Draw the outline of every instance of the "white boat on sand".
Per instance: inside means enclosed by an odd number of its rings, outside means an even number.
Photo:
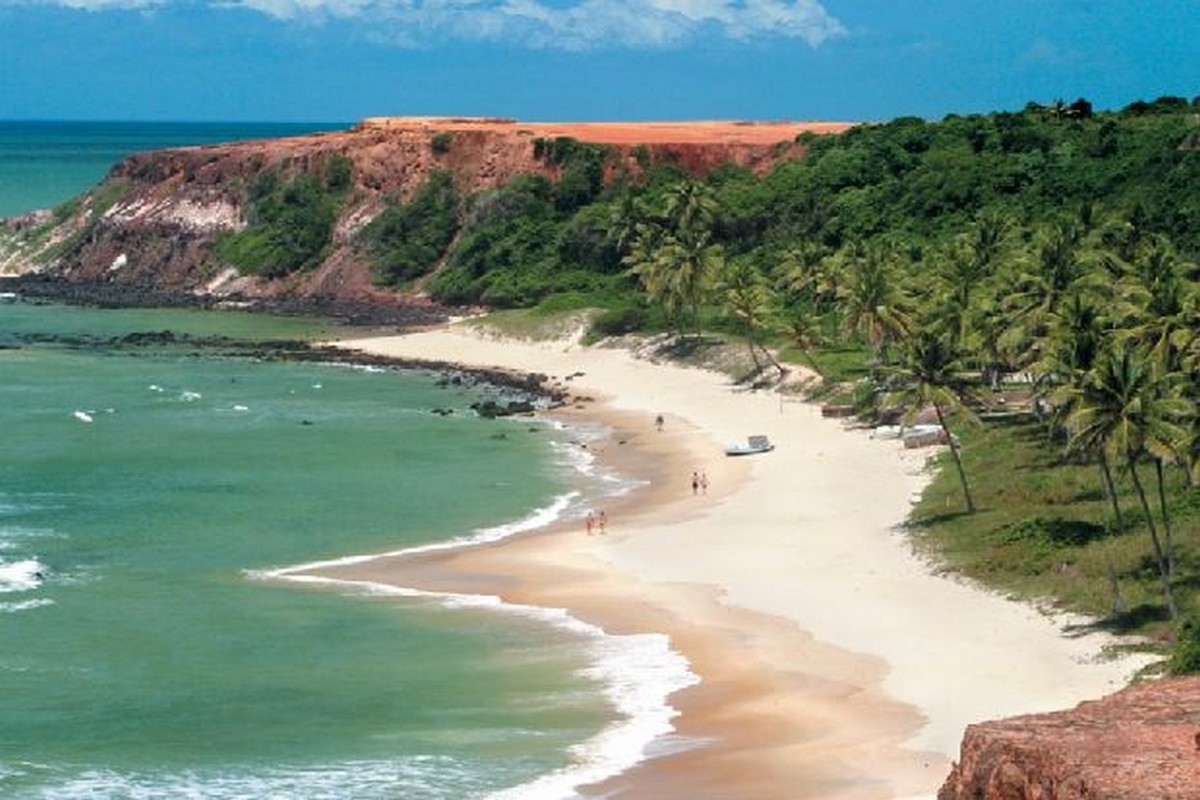
[[[726,455],[733,456],[749,455],[768,452],[774,449],[774,446],[765,435],[750,435],[746,443],[729,446],[725,450]]]

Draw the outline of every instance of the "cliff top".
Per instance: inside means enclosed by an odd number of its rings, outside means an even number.
[[[480,117],[373,117],[365,119],[356,126],[355,130],[407,130],[424,132],[469,130],[543,137],[569,137],[582,141],[603,144],[736,144],[767,145],[794,140],[799,133],[839,133],[851,127],[853,123],[817,121],[706,121],[604,122],[530,122],[504,118]]]

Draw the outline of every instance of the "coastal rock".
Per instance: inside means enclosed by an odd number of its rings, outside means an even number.
[[[67,283],[126,305],[137,304],[142,296],[174,295],[178,302],[299,303],[294,310],[345,316],[347,309],[414,308],[412,325],[438,322],[443,312],[415,289],[407,293],[375,285],[367,255],[355,243],[355,235],[384,209],[388,198],[408,199],[434,172],[447,171],[463,195],[502,185],[520,175],[535,174],[557,181],[563,168],[553,155],[558,141],[566,139],[605,145],[604,179],[638,175],[652,165],[671,165],[700,176],[724,164],[735,164],[761,174],[782,160],[802,157],[806,147],[796,139],[801,132],[837,132],[849,126],[831,123],[524,123],[513,120],[470,118],[376,118],[345,131],[287,138],[160,150],[132,155],[115,166],[102,184],[81,197],[62,218],[41,214],[0,222],[0,275],[39,275],[45,283]],[[288,180],[303,173],[320,174],[335,161],[352,165],[352,181],[335,221],[331,242],[316,267],[278,279],[241,275],[215,253],[217,240],[248,225],[245,190],[267,172]]]
[[[1081,800],[1099,798],[1110,800],[1179,800],[1200,798],[1200,676],[1139,683],[1097,701],[1084,702],[1072,710],[1021,716],[968,726],[962,745],[960,759],[938,793],[938,800]]]

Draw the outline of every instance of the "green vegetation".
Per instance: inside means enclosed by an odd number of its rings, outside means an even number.
[[[402,284],[423,275],[442,257],[457,231],[460,200],[450,173],[446,171],[434,172],[407,204],[389,200],[384,210],[362,232],[360,240],[371,256],[377,282],[386,285]]]
[[[232,264],[242,272],[270,277],[278,277],[317,265],[327,250],[342,197],[352,184],[353,166],[344,156],[332,157],[319,174],[305,172],[285,180],[277,170],[262,173],[248,190],[246,204],[248,225],[243,231],[218,238],[215,247],[217,257]]]
[[[358,239],[385,284],[420,284],[442,302],[544,310],[513,316],[536,328],[539,314],[589,308],[593,336],[642,331],[675,332],[682,349],[696,350],[717,335],[741,342],[761,381],[781,370],[775,354],[822,374],[824,398],[853,405],[867,418],[892,424],[929,412],[949,442],[946,466],[915,513],[914,528],[923,542],[957,570],[1009,592],[1101,616],[1107,626],[1172,638],[1194,643],[1200,599],[1200,266],[1200,99],[1162,98],[1099,114],[1084,100],[930,122],[908,117],[831,136],[803,135],[806,159],[781,163],[762,177],[729,165],[698,179],[642,149],[628,175],[609,159],[609,149],[564,138],[531,140],[534,154],[556,178],[528,175],[469,197],[458,196],[448,175],[436,175],[406,203],[392,202]],[[327,242],[338,190],[328,181],[272,179],[250,189],[251,227],[222,245],[230,260],[272,275],[312,263]],[[1173,669],[1194,669],[1198,659],[1181,643]]]
[[[431,151],[436,155],[440,155],[449,152],[451,146],[454,138],[453,132],[447,131],[442,131],[433,135],[431,139]]]

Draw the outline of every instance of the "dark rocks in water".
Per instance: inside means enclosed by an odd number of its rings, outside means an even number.
[[[32,274],[0,278],[0,291],[17,294],[26,302],[58,302],[74,305],[105,308],[127,308],[136,307],[217,309],[229,307],[285,315],[322,317],[334,319],[351,325],[414,328],[444,323],[448,317],[448,310],[432,304],[396,301],[387,303],[369,299],[359,302],[349,298],[321,295],[266,297],[231,296],[220,297],[139,284],[66,280],[62,278]]]
[[[124,336],[119,339],[119,343],[123,345],[134,346],[161,345],[172,344],[176,343],[178,339],[175,333],[169,330],[154,332],[135,332]]]
[[[437,374],[439,387],[491,387],[518,399],[485,401],[474,408],[481,416],[494,417],[533,413],[536,403],[556,407],[566,403],[570,394],[560,387],[551,385],[547,374],[490,368],[470,368],[446,362],[393,358],[336,347],[320,346],[301,340],[244,340],[223,336],[193,336],[166,330],[107,337],[74,334],[65,336],[26,334],[14,336],[18,343],[49,343],[74,347],[147,347],[184,346],[238,358],[348,364],[428,371]],[[231,306],[261,312],[331,318],[353,325],[404,329],[442,323],[448,316],[446,309],[426,304],[382,303],[367,298],[360,302],[341,298],[313,296],[274,298],[219,298],[134,284],[107,283],[98,281],[79,282],[37,275],[0,278],[0,292],[19,294],[22,302],[54,302],[93,307],[116,308],[140,307],[218,309]]]
[[[528,400],[511,400],[503,404],[491,399],[472,404],[471,408],[480,416],[486,418],[493,418],[533,413],[535,409],[534,404]]]
[[[451,415],[454,413],[453,409],[443,408],[434,408],[430,411],[435,415],[443,417]]]

